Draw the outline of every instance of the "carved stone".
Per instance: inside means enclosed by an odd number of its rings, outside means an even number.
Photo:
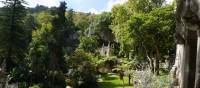
[[[199,32],[200,28],[200,19],[199,21],[200,15],[200,0],[177,0],[176,17],[176,34],[175,34],[177,46],[176,59],[175,64],[173,67],[172,71],[173,81],[173,85],[175,86],[179,86],[179,88],[200,88],[200,36]]]

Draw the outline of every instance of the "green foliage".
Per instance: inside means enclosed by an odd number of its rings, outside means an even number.
[[[113,7],[112,10],[112,19],[113,17],[112,23],[110,27],[111,27],[112,31],[115,35],[115,37],[117,41],[120,45],[120,50],[119,54],[122,55],[127,56],[128,52],[132,49],[131,46],[130,47],[132,40],[133,42],[132,38],[129,37],[131,37],[130,34],[131,33],[129,29],[128,31],[128,27],[129,27],[127,23],[127,20],[129,20],[131,13],[128,9],[127,5],[126,4],[124,5],[118,5]]]
[[[83,33],[85,29],[86,30],[89,26],[90,22],[89,21],[90,14],[82,13],[83,12],[79,12],[75,13],[75,15],[73,17],[75,25],[81,30],[83,30]]]
[[[88,52],[92,52],[90,53],[94,52],[93,53],[96,51],[98,44],[97,45],[97,40],[95,36],[88,37],[84,36],[83,36],[79,38],[80,42],[78,49]]]
[[[111,26],[110,26],[112,30],[115,35],[117,41],[120,45],[120,50],[119,54],[125,57],[126,57],[131,54],[130,53],[131,51],[134,56],[138,56],[143,58],[147,58],[148,56],[149,63],[154,63],[151,61],[154,61],[156,66],[151,66],[153,67],[157,67],[154,69],[159,69],[159,60],[166,59],[161,56],[168,55],[169,55],[169,50],[172,50],[174,46],[174,42],[173,35],[175,27],[175,18],[173,10],[173,6],[170,5],[162,6],[163,2],[163,0],[156,0],[152,1],[148,0],[143,0],[137,1],[133,0],[129,0],[128,2],[122,5],[118,5],[113,7],[112,12],[112,18],[113,18]]]
[[[159,25],[154,21],[160,21],[159,19],[166,18],[165,20],[163,19],[163,21],[167,20],[167,19],[171,19],[168,15],[168,18],[165,17],[160,15],[160,18],[158,19],[153,16],[147,15],[151,18],[147,18],[146,14],[150,13],[155,14],[152,12],[156,12],[157,9],[155,8],[160,8],[162,5],[164,1],[162,0],[152,0],[154,1],[146,0],[129,0],[128,2],[122,5],[117,5],[112,8],[112,18],[113,18],[111,27],[113,32],[114,32],[116,39],[120,44],[120,54],[127,56],[130,51],[130,50],[134,50],[136,47],[131,44],[136,43],[140,40],[133,39],[133,30],[131,30],[135,28],[130,28],[134,26],[136,28],[141,26],[141,24],[144,28],[145,24],[144,26],[142,25],[143,23],[140,24],[140,20],[137,20],[137,22],[130,24],[131,23],[127,21],[130,20],[134,21],[133,17],[131,18],[130,19],[131,15],[135,17],[138,17],[144,20],[149,19],[148,21],[149,21],[146,25],[146,26],[146,28],[150,27],[150,26],[147,26],[147,25],[151,25],[151,27],[151,29],[154,29],[152,26],[161,26],[163,25]],[[164,10],[163,13],[164,14],[168,12],[168,14],[172,12],[172,9],[171,12]],[[138,33],[134,33],[137,34],[136,37],[141,35]],[[146,30],[142,28],[141,28],[139,28],[144,30]],[[140,15],[138,14],[139,12],[140,14]],[[164,22],[166,23],[168,21]],[[155,32],[157,31],[155,30],[154,30]],[[140,41],[142,41],[141,38]],[[144,39],[147,40],[149,39]],[[142,45],[141,43],[140,45]],[[165,11],[167,12],[164,12]],[[143,17],[140,17],[141,16]],[[156,24],[153,24],[154,23]]]
[[[68,77],[67,78],[69,79],[68,84],[72,86],[73,87],[82,87],[93,88],[97,86],[96,83],[97,82],[96,79],[95,65],[93,64],[91,60],[91,56],[89,54],[82,51],[76,51],[72,56],[68,57],[66,57],[66,60],[69,70],[67,74]]]
[[[51,24],[52,22],[52,29],[50,31],[50,35],[53,41],[49,41],[48,44],[50,62],[49,64],[51,64],[50,67],[51,70],[59,70],[64,71],[66,70],[64,66],[65,64],[64,59],[64,55],[63,48],[65,47],[66,37],[65,39],[66,35],[64,33],[68,32],[67,31],[67,27],[69,26],[66,26],[67,22],[67,20],[65,16],[66,9],[67,7],[66,8],[66,4],[65,2],[61,2],[60,5],[60,7],[55,11],[55,15],[57,15],[52,19]]]
[[[32,78],[37,78],[38,80],[42,80],[44,79],[43,77],[47,74],[45,74],[47,70],[50,70],[48,69],[49,63],[48,65],[49,59],[49,50],[47,46],[47,42],[52,41],[50,37],[49,39],[50,34],[49,36],[49,31],[45,29],[43,30],[38,30],[34,32],[38,35],[33,36],[32,42],[30,44],[29,49],[29,53],[28,57],[30,62],[30,66],[29,66],[32,72],[32,74],[30,74],[34,77]],[[36,79],[31,79],[34,80]]]
[[[26,10],[24,6],[24,0],[7,0],[6,2],[2,2],[6,5],[0,9],[0,65],[4,60],[7,66],[5,66],[8,73],[12,78],[11,82],[19,82],[19,86],[22,88],[26,88],[29,86],[33,86],[29,88],[63,88],[67,85],[71,85],[75,88],[96,88],[97,84],[96,71],[98,70],[98,66],[107,68],[110,70],[122,70],[129,75],[131,74],[132,70],[143,70],[148,62],[156,61],[155,63],[159,63],[159,60],[165,60],[164,56],[169,55],[170,50],[174,48],[174,44],[173,35],[175,27],[174,5],[167,5],[163,6],[163,0],[129,0],[125,3],[116,5],[113,7],[111,12],[104,12],[100,14],[94,14],[78,12],[71,10],[66,11],[67,7],[65,2],[61,2],[60,7],[54,7],[50,8],[43,6],[38,6],[35,8],[29,9],[30,14],[26,15]],[[98,54],[99,47],[105,43],[112,43],[112,50],[117,51],[119,45],[120,50],[119,54],[111,57],[100,57]],[[152,82],[148,85],[159,87],[168,86],[164,83],[168,83],[167,79],[163,80],[168,76],[158,77],[160,76],[150,77],[153,75],[146,75],[145,80]],[[114,77],[114,80],[106,80],[100,84],[105,84],[112,83],[108,88],[116,87],[120,87],[122,82]],[[90,37],[86,37],[87,33]],[[154,66],[159,66],[159,64]]]
[[[147,56],[148,59],[150,63],[154,64],[154,66],[151,66],[155,73],[156,71],[158,75],[159,63],[159,60],[166,59],[161,56],[168,55],[169,55],[169,50],[172,50],[174,46],[174,40],[173,35],[175,27],[175,20],[172,6],[167,6],[157,9],[156,9],[147,14],[142,14],[132,15],[132,16],[129,21],[130,29],[131,31],[132,29],[132,37],[134,40],[133,46],[136,48],[134,50],[135,54],[136,54],[140,56]],[[154,62],[154,63],[152,62],[153,60]]]
[[[164,1],[166,0],[128,0],[128,3],[127,3],[130,10],[130,11],[138,13],[148,13],[156,8],[158,8],[162,6]]]
[[[110,64],[108,63],[109,61],[114,62],[118,61],[117,60],[117,57],[115,56],[111,56],[113,57],[103,57],[96,62],[98,67],[99,65],[101,67],[102,66],[106,66]]]
[[[31,76],[32,83],[41,83],[43,88],[62,88],[66,86],[65,79],[65,75],[63,75],[67,72],[68,68],[67,69],[66,65],[64,57],[65,53],[68,55],[69,51],[67,51],[63,50],[67,47],[71,47],[73,46],[69,44],[65,44],[68,42],[66,41],[70,41],[68,33],[69,34],[74,32],[71,31],[75,31],[73,29],[72,17],[70,16],[65,17],[66,3],[62,2],[59,8],[58,8],[50,14],[48,13],[50,12],[43,12],[37,15],[36,14],[36,19],[39,24],[37,28],[39,28],[37,30],[33,31],[33,39],[30,45],[29,54],[28,59],[29,57],[30,62]],[[48,17],[50,18],[46,18],[46,16]]]
[[[31,76],[34,78],[30,80],[33,80],[35,82],[39,82],[35,80],[37,79],[38,80],[43,81],[46,74],[50,67],[49,62],[50,61],[49,52],[48,43],[54,41],[55,41],[50,33],[50,32],[52,28],[51,20],[53,19],[51,15],[50,14],[46,12],[42,12],[42,13],[37,14],[36,18],[35,16],[36,22],[38,24],[40,24],[36,26],[37,29],[32,32],[32,40],[29,46],[29,52],[27,58],[28,58],[30,62],[29,67],[32,72]],[[50,17],[52,18],[47,18],[44,16]]]
[[[110,30],[109,25],[111,24],[112,20],[111,13],[105,12],[104,12],[99,15],[95,16],[95,21],[94,19],[95,27],[96,32],[97,31],[106,30]]]
[[[101,45],[103,41],[104,42],[114,42],[115,37],[113,33],[112,32],[112,31],[109,26],[111,25],[112,19],[111,13],[107,12],[103,12],[103,13],[96,15],[93,22],[94,26],[93,28],[94,32],[94,35],[96,35],[99,41],[98,40],[99,45]]]
[[[36,24],[37,23],[39,28],[43,27],[47,27],[48,30],[49,28],[49,27],[51,24],[51,22],[54,16],[53,16],[48,12],[42,12],[35,15]]]
[[[134,39],[135,42],[133,43],[137,46],[135,47],[141,47],[141,48],[137,50],[143,50],[144,53],[149,52],[151,52],[152,48],[150,47],[157,45],[158,45],[160,51],[164,53],[165,54],[167,54],[167,52],[166,50],[172,49],[174,46],[173,36],[175,25],[175,20],[173,10],[173,8],[169,6],[168,7],[164,7],[160,9],[157,9],[148,14],[142,15],[144,14],[133,15],[129,21],[130,29],[131,29],[133,34],[132,35]]]
[[[0,62],[4,60],[5,60],[6,64],[6,69],[8,73],[14,68],[18,68],[20,66],[19,64],[24,58],[26,54],[27,47],[30,41],[29,37],[30,35],[30,31],[31,30],[25,29],[25,24],[26,10],[24,6],[23,7],[23,3],[26,3],[22,0],[11,0],[3,2],[6,5],[2,8],[1,19],[0,26],[1,24],[0,31]]]

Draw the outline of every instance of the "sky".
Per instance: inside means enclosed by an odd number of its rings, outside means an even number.
[[[73,9],[75,11],[86,12],[97,13],[97,14],[102,12],[105,11],[109,11],[111,10],[113,5],[118,4],[122,4],[128,1],[129,0],[65,0],[67,3],[68,8]],[[59,2],[61,1],[65,1],[63,0],[24,0],[29,4],[26,6],[30,7],[34,7],[38,4],[40,5],[44,5],[50,7],[55,6],[59,6]],[[167,3],[171,3],[173,1],[171,0],[167,0]],[[2,6],[2,3],[0,3],[0,6]],[[4,0],[0,0],[1,1],[6,1]]]

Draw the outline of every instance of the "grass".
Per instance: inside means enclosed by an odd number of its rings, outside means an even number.
[[[120,77],[116,74],[110,73],[106,74],[103,74],[101,78],[100,80],[99,78],[98,85],[99,83],[99,88],[133,88],[133,84],[132,80],[131,78],[131,83],[132,85],[130,86],[128,86],[128,79],[127,75],[125,78],[124,76],[124,81],[125,87],[123,87],[123,81],[118,78]],[[165,73],[161,72],[162,73],[158,76],[153,76],[155,75],[148,73],[144,73],[146,74],[142,77],[146,77],[144,78],[145,82],[145,86],[148,86],[148,88],[168,88],[171,82],[169,78],[169,73]],[[142,79],[133,78],[137,80],[141,80]],[[142,84],[138,85],[141,86],[141,85]]]
[[[100,82],[99,80],[99,88],[123,88],[123,82],[122,80],[120,80],[118,75],[114,74],[109,74],[105,76],[104,75],[103,80],[102,78]],[[124,77],[124,82],[125,86],[124,88],[133,88],[133,86],[128,86],[128,77]]]

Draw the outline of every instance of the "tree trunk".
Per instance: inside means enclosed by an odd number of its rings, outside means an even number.
[[[156,57],[154,61],[155,61],[154,64],[154,68],[155,66],[154,71],[157,76],[158,74],[159,76],[159,64],[160,54],[158,46],[157,45],[155,46],[156,52]]]
[[[154,73],[154,63],[153,59],[152,59],[148,57],[149,63],[150,68],[152,73]]]
[[[150,62],[150,68],[152,73],[154,74],[154,64],[152,59]]]
[[[123,84],[123,88],[125,88],[124,79],[122,80]]]
[[[131,81],[131,75],[129,73],[128,78],[128,83],[129,87],[131,84],[130,79]]]
[[[154,61],[154,73],[155,75],[159,75],[159,60],[156,58]]]

